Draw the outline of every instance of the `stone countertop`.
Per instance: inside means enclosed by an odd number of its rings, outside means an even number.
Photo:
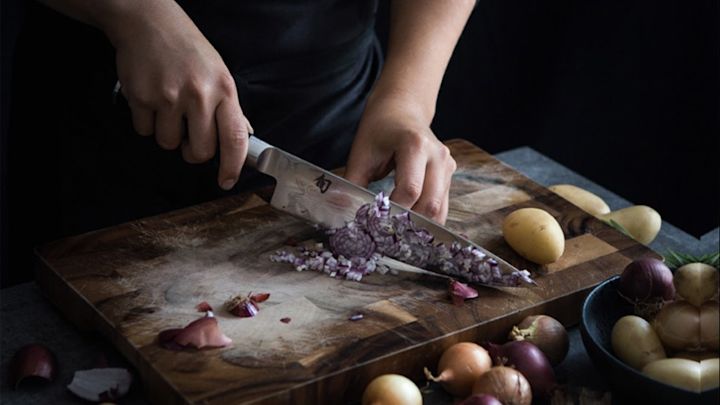
[[[0,350],[0,403],[7,404],[47,403],[62,404],[80,404],[86,402],[75,397],[66,388],[72,379],[75,370],[91,368],[97,365],[103,357],[109,366],[129,367],[129,363],[108,343],[98,335],[82,333],[67,321],[62,316],[42,295],[34,283],[27,283],[0,290],[1,343]],[[630,202],[570,170],[530,148],[524,147],[500,153],[496,157],[517,169],[535,181],[545,186],[562,183],[574,184],[601,196],[613,210],[629,206]],[[56,354],[60,370],[55,381],[48,384],[24,384],[17,390],[12,389],[8,381],[8,364],[14,352],[23,345],[33,342],[43,343]],[[585,350],[577,327],[571,327],[569,331],[571,343],[569,355],[556,369],[558,380],[577,390],[584,388],[600,393],[607,390],[606,382],[596,372]],[[662,254],[669,249],[692,254],[701,254],[718,250],[718,228],[698,239],[663,221],[661,232],[650,247]],[[430,386],[424,395],[425,404],[453,404],[452,400],[436,386]],[[118,401],[123,404],[145,404],[141,384],[135,382],[128,396]]]

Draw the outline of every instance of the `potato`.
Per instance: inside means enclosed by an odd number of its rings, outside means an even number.
[[[700,361],[701,375],[701,390],[703,391],[715,388],[720,386],[720,358],[714,358]]]
[[[547,264],[556,261],[564,251],[565,241],[563,231],[555,218],[545,211],[537,208],[522,208],[511,213],[505,218],[502,229],[505,240],[519,255],[533,262],[540,264]]]
[[[705,349],[717,351],[720,349],[720,307],[717,301],[707,301],[700,307],[700,325],[699,329],[700,337],[700,345]]]
[[[642,372],[649,377],[667,384],[682,388],[691,391],[700,392],[701,388],[701,363],[692,360],[672,358],[673,359],[663,359],[652,362],[643,367]],[[711,372],[711,364],[708,364],[708,376]]]
[[[605,214],[599,216],[600,219],[607,221],[613,220],[627,230],[631,237],[641,243],[646,245],[652,242],[655,238],[660,230],[662,221],[660,216],[655,210],[650,207],[642,205],[638,205],[625,208]]]
[[[621,318],[614,324],[611,334],[611,342],[614,352],[623,362],[636,369],[640,370],[646,365],[657,360],[666,358],[666,353],[657,335],[652,327],[647,321],[640,317],[633,315],[629,315]]]
[[[698,307],[715,295],[718,289],[718,270],[708,264],[702,263],[689,263],[677,269],[674,274],[673,282],[679,295],[692,304]]]
[[[573,185],[565,184],[559,184],[548,187],[549,189],[590,214],[594,216],[597,216],[609,213],[611,208],[598,196],[588,191]]]
[[[681,358],[700,362],[700,361],[714,358],[718,356],[718,352],[708,351],[684,351],[675,354],[672,358]]]

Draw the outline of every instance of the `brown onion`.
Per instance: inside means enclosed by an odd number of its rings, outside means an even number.
[[[424,369],[426,377],[432,381],[440,383],[443,388],[449,393],[457,397],[466,397],[471,393],[474,382],[492,366],[492,361],[487,351],[479,345],[469,342],[462,342],[453,345],[444,352],[441,357],[438,364],[438,376],[434,377],[427,368]]]
[[[621,275],[618,287],[620,294],[633,303],[638,303],[657,300],[669,301],[673,299],[675,295],[675,288],[673,284],[673,276],[671,271],[662,261],[652,258],[640,258],[627,265]]]
[[[497,366],[492,368],[481,376],[474,384],[472,390],[472,394],[488,394],[493,396],[499,400],[503,405],[530,405],[532,401],[532,394],[530,385],[525,377],[518,371],[512,368],[501,366]]]
[[[54,355],[46,346],[39,344],[29,344],[22,347],[14,354],[10,363],[9,374],[11,384],[16,388],[28,377],[35,377],[50,381],[54,380],[57,373],[57,363]]]
[[[700,307],[700,344],[704,349],[717,351],[720,347],[720,308],[717,301],[707,301]]]
[[[535,344],[548,358],[553,366],[557,365],[564,359],[568,352],[569,348],[569,338],[565,328],[558,320],[546,315],[527,316],[525,319],[513,328],[509,336],[510,340],[520,341],[524,340]]]
[[[664,346],[667,348],[675,350],[697,350],[702,349],[700,335],[700,309],[684,301],[677,301],[664,306],[653,321],[653,327]]]
[[[362,397],[362,405],[422,405],[422,394],[414,383],[404,376],[395,374],[386,374],[375,378],[366,388]]]
[[[457,405],[503,405],[498,399],[491,395],[487,394],[480,394],[476,395],[473,395]]]

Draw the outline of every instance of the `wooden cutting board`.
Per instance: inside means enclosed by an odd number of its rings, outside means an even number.
[[[456,342],[504,339],[512,325],[528,314],[548,313],[569,325],[579,320],[581,304],[589,289],[610,276],[619,273],[632,258],[655,253],[589,215],[468,142],[456,139],[447,143],[459,165],[452,184],[448,225],[517,266],[531,270],[539,285],[531,289],[480,289],[480,297],[459,307],[451,305],[444,279],[414,275],[371,274],[359,282],[335,279],[316,272],[298,272],[286,264],[273,263],[267,258],[290,238],[302,240],[314,234],[311,226],[271,208],[257,194],[240,195],[54,242],[38,250],[38,284],[56,306],[78,326],[99,331],[117,347],[137,369],[149,396],[156,403],[292,403],[333,404],[357,401],[370,379],[383,373],[401,373],[422,384],[423,365],[433,369],[443,349]],[[508,213],[522,207],[540,207],[557,218],[567,236],[565,254],[555,263],[541,269],[517,256],[502,239],[501,222]],[[181,327],[200,316],[194,307],[203,300],[215,307],[221,330],[235,342],[228,348],[179,352],[162,349],[156,342],[157,333],[167,328]],[[271,293],[255,318],[235,318],[220,308],[228,297],[253,291]],[[349,322],[348,318],[357,311],[364,314],[363,320]],[[289,316],[290,324],[279,321]]]

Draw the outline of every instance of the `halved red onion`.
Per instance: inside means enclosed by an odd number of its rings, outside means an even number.
[[[54,354],[45,345],[37,344],[29,344],[22,347],[14,354],[11,360],[9,370],[9,376],[12,384],[16,389],[26,378],[35,377],[50,381],[54,380],[57,374],[57,363]]]
[[[258,307],[252,299],[244,297],[239,296],[235,296],[225,303],[225,307],[230,313],[238,317],[254,317],[259,311]]]
[[[97,368],[93,369],[76,371],[71,382],[67,387],[72,392],[79,397],[89,401],[99,402],[100,401],[113,401],[127,394],[132,382],[132,376],[128,370],[123,368]]]
[[[165,330],[158,335],[158,341],[161,346],[171,350],[181,350],[187,348],[194,348],[199,349],[207,347],[211,348],[224,347],[232,343],[232,340],[223,334],[220,330],[217,319],[212,316],[205,316],[192,322],[185,327]]]

